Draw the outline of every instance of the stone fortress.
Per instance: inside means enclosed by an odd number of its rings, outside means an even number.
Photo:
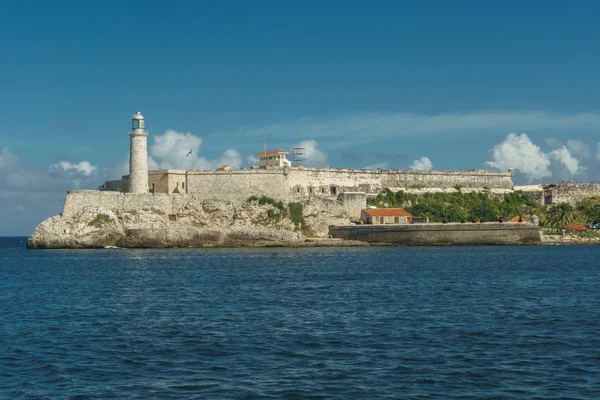
[[[501,196],[516,190],[520,190],[535,198],[542,206],[564,202],[575,205],[585,197],[600,196],[600,184],[543,184],[514,186],[512,168],[506,172],[482,170],[456,171],[427,171],[380,169],[375,170],[334,168],[311,168],[293,165],[286,157],[287,152],[283,150],[266,150],[257,154],[259,161],[258,165],[243,169],[232,169],[226,165],[214,170],[147,170],[147,135],[144,118],[139,111],[132,117],[132,129],[130,133],[130,173],[119,180],[107,181],[101,186],[101,190],[108,191],[139,193],[193,194],[201,200],[218,199],[240,204],[253,195],[265,195],[288,203],[316,197],[331,200],[356,200],[361,196],[375,196],[386,188],[395,192],[402,190],[410,193],[451,192],[460,187],[463,192],[484,191],[493,196]]]
[[[226,166],[213,170],[147,170],[147,133],[144,129],[144,118],[138,111],[134,116],[131,134],[130,173],[120,180],[104,182],[100,190],[135,193],[193,194],[201,200],[218,199],[240,204],[253,195],[264,195],[286,202],[292,202],[315,197],[331,200],[339,200],[376,195],[386,188],[395,191],[403,190],[410,192],[454,191],[459,187],[464,191],[480,191],[485,190],[490,193],[500,195],[511,192],[513,188],[512,171],[504,172],[495,172],[483,170],[459,171],[424,171],[380,169],[376,170],[328,168],[311,168],[293,165],[286,157],[287,152],[282,150],[268,150],[256,154],[261,157],[258,165],[249,168],[233,170]]]
[[[537,198],[542,205],[559,201],[574,203],[600,192],[597,185],[513,186],[513,171],[499,172],[481,170],[457,171],[372,170],[360,169],[310,168],[294,165],[287,159],[285,150],[267,150],[260,152],[258,165],[243,169],[231,169],[226,165],[214,170],[148,170],[147,137],[144,115],[137,111],[132,119],[132,128],[130,132],[130,173],[119,180],[105,182],[99,190],[68,191],[61,214],[42,221],[26,243],[29,248],[140,247],[246,246],[302,243],[305,231],[317,237],[325,238],[338,230],[339,237],[362,241],[366,240],[363,235],[376,238],[405,237],[422,244],[492,243],[520,243],[540,241],[536,224],[521,224],[522,228],[509,232],[500,225],[478,224],[450,224],[442,230],[431,223],[426,228],[412,224],[364,228],[352,230],[347,226],[358,220],[369,196],[376,196],[385,189],[414,193],[466,191],[486,192],[493,196],[502,196],[515,190],[521,190]],[[301,224],[292,220],[292,205],[301,206]],[[367,229],[400,229],[405,231],[383,233]],[[257,200],[261,195],[270,198],[266,203]]]

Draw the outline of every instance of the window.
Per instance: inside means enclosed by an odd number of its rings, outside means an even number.
[[[399,218],[400,217],[396,216],[394,218],[394,223],[399,223]]]
[[[382,215],[380,218],[380,224],[384,224],[384,218]]]
[[[332,195],[336,195],[337,191],[337,188],[333,186],[330,188],[331,194]]]
[[[185,184],[186,183],[182,182],[182,189],[185,189]]]
[[[313,189],[311,186],[309,189],[309,193],[313,194],[311,193],[313,193]]]
[[[297,193],[300,193],[300,187],[297,187]]]

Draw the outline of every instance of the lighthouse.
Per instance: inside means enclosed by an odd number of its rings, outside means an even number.
[[[132,118],[132,129],[129,134],[130,138],[130,156],[129,193],[148,193],[148,172],[147,149],[147,138],[148,134],[145,128],[145,122],[143,116],[138,110]]]

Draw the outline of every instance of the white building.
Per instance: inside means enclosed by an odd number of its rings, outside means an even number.
[[[290,154],[283,150],[268,150],[255,154],[260,157],[258,166],[262,168],[267,167],[291,167],[291,161],[286,159],[286,154]]]
[[[148,171],[147,148],[147,138],[148,134],[145,130],[145,121],[143,115],[138,111],[132,118],[132,129],[129,133],[130,139],[130,163],[129,186],[129,193],[148,193]]]

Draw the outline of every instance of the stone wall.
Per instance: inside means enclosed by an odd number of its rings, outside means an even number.
[[[348,215],[352,218],[358,220],[360,219],[362,210],[366,208],[366,194],[363,192],[343,192],[337,196],[342,203]]]
[[[514,190],[523,192],[524,194],[533,198],[541,205],[545,205],[545,187],[541,184],[537,184],[535,185],[519,185],[514,187]]]
[[[491,244],[532,244],[541,242],[538,226],[530,223],[484,223],[480,224],[464,223],[452,223],[448,224],[418,224],[396,225],[368,225],[346,226],[331,226],[329,232],[332,237],[350,240],[358,240],[370,242],[379,242],[406,245],[469,245],[478,244],[482,245]]]
[[[567,203],[575,206],[581,202],[585,198],[600,196],[600,184],[589,183],[579,184],[574,184],[569,183],[558,185],[552,189],[548,189],[547,191],[551,196],[551,204],[563,203]]]
[[[296,201],[314,196],[337,199],[339,194],[347,192],[361,192],[371,195],[376,195],[386,188],[394,190],[453,190],[457,185],[467,190],[486,189],[510,192],[513,187],[512,174],[486,171],[416,171],[394,170],[367,170],[320,168],[299,168],[246,169],[229,171],[188,171],[188,193],[198,194],[203,198],[220,198],[238,203],[244,201],[252,195],[264,195],[285,201]]]
[[[196,194],[202,199],[218,199],[231,201],[236,204],[240,204],[247,200],[251,195],[263,195],[287,202],[292,201],[291,192],[283,169],[250,169],[226,171],[188,171],[188,193]]]

